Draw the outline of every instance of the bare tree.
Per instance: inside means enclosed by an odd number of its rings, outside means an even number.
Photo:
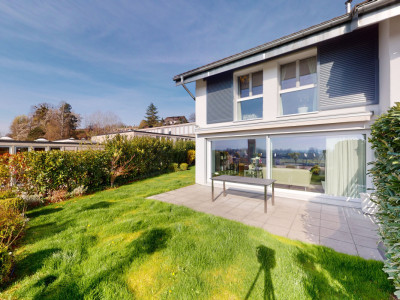
[[[119,128],[124,126],[120,118],[115,113],[111,112],[106,112],[96,111],[90,115],[85,118],[85,128],[89,129],[90,135],[95,135],[102,134],[111,133]]]
[[[10,135],[13,139],[20,140],[26,140],[31,129],[32,123],[31,125],[31,120],[28,116],[24,115],[20,115],[15,117],[11,125],[10,126]]]
[[[187,117],[188,122],[195,122],[196,121],[196,117],[195,113],[191,113],[188,118]]]

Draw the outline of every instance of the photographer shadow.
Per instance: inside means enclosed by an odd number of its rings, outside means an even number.
[[[252,284],[250,288],[245,297],[245,299],[249,299],[250,296],[262,272],[264,271],[264,288],[263,299],[275,299],[274,290],[271,275],[271,270],[276,266],[275,255],[275,251],[262,245],[257,247],[256,252],[257,259],[260,264],[260,267]]]

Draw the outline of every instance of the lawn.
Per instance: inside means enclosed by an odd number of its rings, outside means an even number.
[[[191,210],[187,208],[145,199],[149,196],[188,185],[194,183],[194,169],[187,171],[164,175],[83,197],[33,210],[27,214],[30,219],[27,231],[16,253],[15,281],[1,290],[0,298],[11,299],[137,299],[159,298],[186,299],[280,299],[389,299],[393,289],[382,270],[383,263],[338,253],[326,247],[311,245],[272,235],[263,230]]]

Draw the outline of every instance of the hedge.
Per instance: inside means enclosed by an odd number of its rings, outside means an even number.
[[[386,254],[387,260],[385,261],[384,270],[393,281],[396,289],[395,295],[400,298],[400,199],[400,103],[396,103],[387,113],[380,116],[371,127],[371,137],[369,140],[375,152],[376,158],[370,171],[376,190],[374,194],[376,199],[375,201],[379,208],[377,216],[381,225],[380,232],[383,242],[386,247]]]
[[[7,188],[10,181],[10,176],[14,178],[14,186],[19,193],[24,192],[31,195],[39,194],[45,197],[49,196],[53,191],[62,190],[70,192],[80,187],[85,187],[89,192],[103,189],[110,185],[110,178],[117,173],[119,174],[116,183],[120,184],[168,171],[168,167],[173,163],[186,163],[188,150],[195,149],[194,141],[180,141],[174,142],[164,139],[158,139],[147,137],[136,137],[131,139],[118,135],[106,142],[104,150],[64,151],[34,152],[21,153],[14,155],[8,155],[1,157],[0,180],[3,187]]]

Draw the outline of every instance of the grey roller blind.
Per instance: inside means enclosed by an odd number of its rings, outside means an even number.
[[[207,124],[233,121],[233,72],[228,72],[215,76],[211,77],[207,79]]]
[[[320,45],[318,50],[319,64],[319,83],[320,89],[319,96],[319,110],[325,110],[346,107],[379,103],[378,102],[378,29],[376,26],[368,28],[350,33],[340,38],[334,39]]]

